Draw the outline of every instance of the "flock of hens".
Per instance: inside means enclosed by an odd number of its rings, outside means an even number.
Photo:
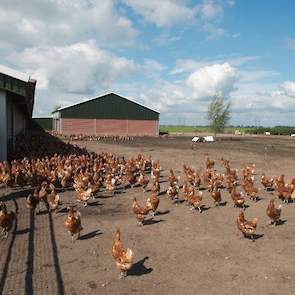
[[[34,212],[45,208],[48,212],[56,211],[63,203],[58,193],[70,188],[75,188],[77,202],[86,207],[89,200],[96,197],[99,192],[103,191],[111,196],[119,189],[125,189],[139,185],[145,193],[150,186],[150,195],[142,207],[135,197],[131,206],[138,225],[143,226],[148,215],[156,216],[159,203],[160,183],[159,179],[162,171],[159,162],[140,154],[135,157],[127,158],[109,153],[96,154],[59,140],[47,134],[33,134],[28,137],[19,138],[13,161],[0,163],[0,182],[6,186],[6,195],[9,187],[17,187],[22,188],[30,186],[33,192],[26,197],[26,207]],[[217,172],[214,161],[207,157],[205,161],[205,169],[201,172],[183,164],[183,178],[182,185],[180,185],[180,176],[175,175],[174,171],[170,169],[166,194],[174,204],[186,203],[190,205],[192,210],[196,209],[201,213],[204,207],[204,198],[202,190],[207,190],[210,194],[213,203],[218,207],[223,204],[222,199],[222,189],[226,188],[235,207],[241,207],[236,222],[238,228],[246,238],[255,240],[255,234],[258,218],[248,221],[244,216],[246,197],[256,202],[261,188],[255,187],[255,165],[248,165],[242,168],[240,178],[237,170],[231,169],[229,160],[220,159],[224,172]],[[270,178],[263,174],[260,181],[264,189],[268,191],[275,191],[279,199],[287,203],[295,201],[295,177],[287,184],[283,175]],[[112,254],[122,279],[133,265],[133,251],[129,249],[123,250],[121,243],[120,228],[116,230],[112,250]],[[80,212],[75,210],[75,200],[71,206],[67,207],[67,216],[64,223],[65,229],[70,235],[73,243],[79,237],[82,230],[82,220]],[[8,211],[6,204],[0,199],[0,225],[2,229],[2,237],[7,238],[16,217],[16,212]],[[273,197],[267,206],[266,211],[271,223],[275,225],[280,221],[282,206],[276,207]]]
[[[62,135],[55,132],[51,132],[52,135],[57,136],[62,139],[64,140],[75,141],[90,141],[109,142],[116,142],[120,143],[125,142],[130,142],[134,141],[134,137],[132,136],[116,135],[118,136],[106,135],[92,135],[78,134],[74,134],[68,135],[64,134]]]

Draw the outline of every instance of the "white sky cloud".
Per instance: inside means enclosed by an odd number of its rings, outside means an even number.
[[[185,5],[184,1],[174,0],[139,0],[124,0],[125,4],[129,6],[137,13],[144,17],[145,21],[156,24],[159,27],[163,27],[192,22],[195,20],[195,9]]]
[[[290,97],[291,97],[295,98],[295,82],[287,81],[286,81],[280,85],[280,90],[286,95]]]
[[[11,54],[10,59],[16,62],[26,68],[26,72],[31,73],[31,76],[37,77],[40,83],[39,88],[57,88],[63,91],[67,91],[77,93],[87,93],[93,89],[97,85],[109,86],[113,82],[119,77],[123,78],[137,71],[137,66],[134,61],[121,57],[112,54],[95,46],[94,42],[77,43],[67,46],[57,46],[28,48],[21,53]]]
[[[132,21],[118,12],[115,7],[115,0],[107,0],[91,1],[77,0],[73,1],[67,0],[33,0],[27,1],[17,0],[13,1],[7,0],[1,0],[0,13],[0,32],[1,40],[11,45],[11,47],[19,46],[32,47],[44,45],[63,45],[71,43],[75,43],[95,38],[97,43],[106,45],[123,44],[128,45],[138,33],[134,27]]]
[[[219,39],[224,36],[225,32],[223,28],[217,26],[211,23],[205,23],[203,26],[203,30],[208,34],[207,38],[208,40],[212,40]]]
[[[194,72],[189,76],[187,80],[187,84],[192,88],[193,92],[193,96],[201,99],[211,97],[217,94],[226,97],[235,89],[235,83],[239,80],[239,76],[236,70],[231,66],[227,63],[222,64],[215,64],[210,66],[206,66]]]
[[[223,6],[218,2],[210,0],[207,0],[197,6],[200,13],[200,14],[204,19],[209,20],[215,19],[221,17],[223,14]]]
[[[203,30],[207,35],[207,39],[210,40],[214,40],[222,38],[225,34],[225,30],[220,26],[220,23],[223,18],[224,14],[224,6],[228,3],[223,1],[209,0],[203,0],[201,3],[196,6],[197,16],[197,18],[201,20],[201,25]],[[234,5],[229,5],[232,6]]]
[[[37,78],[37,87],[36,96],[43,98],[36,101],[35,110],[35,114],[45,113],[49,114],[54,106],[61,103],[64,105],[71,104],[71,99],[76,99],[80,96],[87,97],[99,94],[103,92],[112,91],[113,87],[116,83],[127,83],[128,79],[137,75],[144,75],[148,77],[157,77],[166,67],[157,61],[150,59],[145,59],[143,63],[137,63],[133,60],[117,55],[97,46],[94,41],[89,41],[84,43],[77,43],[66,46],[44,46],[28,48],[21,52],[15,52],[9,55],[8,60],[15,63],[34,78]]]
[[[214,57],[214,48],[205,53],[207,40],[215,39],[216,48],[224,37],[238,44],[242,38],[232,39],[246,33],[239,26],[231,33],[223,25],[223,19],[227,16],[226,10],[235,5],[235,1],[231,0],[139,0],[1,0],[0,13],[0,49],[1,63],[26,73],[37,79],[35,115],[49,115],[54,105],[61,104],[66,105],[109,92],[117,92],[124,96],[136,99],[146,105],[162,112],[161,118],[172,120],[179,117],[186,118],[188,124],[196,113],[200,123],[206,124],[206,111],[208,102],[213,94],[220,94],[232,100],[235,111],[234,122],[241,118],[241,123],[247,122],[246,114],[275,113],[283,110],[287,112],[295,108],[295,83],[275,71],[258,65],[262,63],[263,56],[256,56],[254,51],[248,51],[244,56],[236,53],[224,55],[221,49]],[[196,46],[196,52],[190,52],[192,43],[184,47],[188,33]],[[289,38],[288,45],[290,49],[295,49],[294,40]],[[269,121],[272,116],[265,115]],[[156,44],[164,47],[152,47]],[[201,41],[197,38],[201,35]]]
[[[256,56],[231,56],[233,57],[228,57],[213,59],[178,59],[177,58],[175,67],[169,74],[173,75],[191,72],[206,66],[208,66],[220,63],[227,63],[231,65],[231,66],[238,67],[250,62],[257,60],[260,57]]]
[[[241,70],[239,71],[241,76],[240,81],[246,83],[257,81],[261,81],[260,82],[265,79],[271,78],[276,76],[280,74],[279,73],[269,70],[259,70],[261,69],[255,70]]]
[[[238,80],[239,76],[237,71],[228,64],[216,64],[209,66],[205,66],[187,75],[187,77],[183,80],[169,81],[161,79],[155,82],[152,87],[147,87],[144,85],[137,85],[137,89],[135,92],[133,84],[123,90],[132,97],[137,96],[140,101],[147,105],[152,105],[161,112],[169,113],[173,112],[177,113],[198,112],[202,112],[206,110],[208,101],[212,98],[213,95],[218,94],[228,97],[235,89],[235,84]]]
[[[122,0],[125,4],[133,9],[135,13],[143,17],[145,22],[154,24],[158,27],[162,28],[167,27],[171,27],[177,25],[182,25],[195,26],[207,34],[207,39],[212,40],[221,38],[225,34],[225,30],[220,25],[220,21],[222,20],[224,12],[224,8],[227,4],[231,8],[234,4],[233,0],[229,2],[221,0],[204,0],[199,2],[198,4],[192,5],[192,2],[184,0],[139,0]]]
[[[233,38],[237,38],[241,36],[241,33],[239,32],[235,33],[234,33],[230,36]]]

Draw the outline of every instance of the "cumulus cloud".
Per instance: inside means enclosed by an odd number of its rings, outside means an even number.
[[[124,3],[129,6],[137,13],[144,17],[146,22],[153,23],[159,27],[163,27],[192,22],[195,18],[195,13],[194,8],[187,7],[183,1],[175,0],[160,0],[162,1],[154,0],[140,0],[142,1],[134,0],[124,0]]]
[[[279,89],[277,83],[268,81],[263,78],[260,80],[246,82],[242,81],[237,84],[238,90],[233,93],[232,98],[232,107],[234,116],[233,125],[240,121],[240,123],[254,125],[253,118],[259,119],[260,125],[288,124],[292,124],[291,116],[282,116],[282,112],[286,114],[294,112],[295,106],[295,99],[287,95],[280,84]],[[251,123],[247,123],[247,115],[251,121]]]
[[[181,74],[189,72],[195,71],[203,67],[211,65],[223,63],[227,63],[234,67],[239,67],[256,60],[260,57],[256,56],[231,56],[233,57],[228,57],[213,59],[178,59],[176,60],[176,64],[173,70],[169,71],[171,75]]]
[[[26,47],[33,47],[43,45],[61,45],[79,42],[94,38],[101,45],[109,45],[118,44],[129,45],[131,41],[136,37],[137,31],[134,27],[132,21],[118,12],[115,4],[115,0],[90,0],[86,1],[82,0],[35,0],[27,1],[17,0],[13,1],[7,0],[2,0],[0,8],[0,40],[3,40],[13,48],[17,46]]]
[[[221,17],[223,14],[223,6],[219,3],[211,0],[208,0],[204,1],[199,5],[197,6],[200,14],[204,19],[209,20],[215,19]]]
[[[206,124],[206,112],[208,103],[213,94],[219,94],[232,100],[234,113],[232,123],[247,124],[250,118],[263,117],[261,123],[280,122],[281,111],[290,112],[295,109],[295,82],[287,81],[278,86],[272,79],[279,73],[265,69],[261,69],[250,63],[257,60],[259,56],[238,56],[234,54],[227,57],[177,59],[174,68],[154,60],[150,50],[146,57],[136,52],[135,60],[131,59],[134,52],[125,49],[133,45],[142,49],[144,45],[136,40],[142,23],[139,18],[144,19],[145,23],[157,25],[156,35],[151,38],[160,45],[178,41],[185,36],[184,31],[203,33],[207,39],[217,39],[227,34],[235,39],[240,33],[228,34],[222,26],[225,9],[235,5],[235,0],[202,0],[197,2],[189,0],[34,0],[27,1],[19,0],[1,0],[0,13],[0,48],[1,62],[14,68],[27,73],[37,80],[35,115],[48,116],[56,104],[66,105],[78,102],[84,99],[110,92],[116,92],[162,112],[160,121],[174,123],[185,122],[192,124]],[[289,49],[295,48],[293,39],[289,39]],[[137,15],[130,17],[131,10]],[[168,71],[171,76],[166,77]]]
[[[238,73],[235,68],[234,68],[227,63],[222,64],[216,64],[209,66],[204,67],[194,72],[189,76],[187,80],[187,84],[192,88],[193,92],[193,96],[201,99],[211,97],[216,94],[226,97],[233,91],[235,90],[235,83],[238,81],[239,77]]]
[[[280,89],[282,93],[290,97],[291,97],[295,98],[295,82],[287,81],[286,81],[280,85]]]
[[[137,97],[138,100],[144,104],[152,106],[161,112],[166,113],[160,117],[164,120],[172,120],[172,118],[186,118],[188,124],[190,122],[188,118],[193,118],[194,114],[198,114],[199,121],[197,122],[204,124],[206,123],[206,112],[208,103],[214,94],[224,95],[227,99],[235,89],[235,83],[238,81],[239,77],[237,70],[226,63],[201,67],[200,69],[194,71],[183,80],[176,80],[172,82],[165,80],[159,80],[154,83],[152,87],[148,87],[145,85],[129,85],[129,87],[125,87],[121,89],[131,97]]]
[[[233,38],[237,38],[241,36],[241,33],[239,32],[235,33],[234,33],[230,36]]]
[[[133,73],[137,70],[137,66],[134,61],[114,55],[107,51],[96,47],[94,42],[89,42],[85,43],[77,43],[67,46],[53,46],[47,47],[43,46],[25,49],[22,53],[16,53],[10,56],[10,59],[15,61],[34,77],[38,77],[38,89],[56,88],[62,91],[66,91],[76,93],[87,93],[91,92],[98,86],[103,87],[107,87],[118,78],[123,78]]]
[[[256,125],[263,125],[267,126],[271,125],[282,124],[290,125],[291,119],[294,113],[295,106],[293,82],[284,83],[279,87],[272,79],[279,74],[272,71],[261,69],[244,69],[244,65],[259,58],[255,56],[238,56],[223,59],[230,60],[234,63],[213,63],[218,60],[177,60],[175,69],[182,67],[181,75],[185,78],[174,82],[162,81],[157,83],[150,88],[142,87],[132,92],[132,97],[138,97],[143,103],[153,105],[161,112],[161,123],[196,124],[207,124],[206,116],[208,104],[213,94],[220,94],[231,100],[232,104],[232,115],[231,124]],[[291,114],[288,116],[281,116],[282,112]]]
[[[176,35],[170,34],[166,32],[164,32],[162,33],[154,39],[155,43],[160,46],[168,46],[170,43],[175,42],[176,42],[182,39],[182,34],[178,34]]]
[[[155,60],[149,59],[144,59],[144,62],[141,68],[146,74],[152,76],[156,76],[160,73],[164,71],[166,68],[167,67]]]
[[[257,81],[261,81],[260,82],[267,79],[272,78],[278,75],[279,75],[279,73],[271,70],[265,70],[257,69],[255,70],[240,70],[240,77],[241,75],[240,81],[243,83],[248,83]]]
[[[129,85],[126,87],[122,88],[122,92],[126,94],[127,97],[136,99],[136,100],[161,112],[160,119],[162,124],[207,124],[207,117],[206,113],[209,99],[207,100],[200,100],[192,96],[191,89],[186,85],[185,81],[178,81],[172,82],[161,80],[155,83],[152,87],[148,87],[145,85]]]
[[[227,4],[231,7],[235,5],[235,0],[227,0]]]
[[[217,39],[223,36],[225,32],[223,28],[220,25],[224,12],[224,7],[227,6],[231,7],[234,5],[234,1],[217,0],[204,0],[200,3],[192,6],[190,1],[182,0],[160,0],[162,1],[154,0],[122,0],[126,5],[130,7],[138,14],[142,16],[147,23],[151,23],[161,28],[166,27],[171,27],[177,25],[184,25],[195,26],[200,30],[207,34],[207,39]]]
[[[263,70],[253,70],[249,72],[240,69],[241,66],[258,58],[254,56],[238,56],[226,58],[232,60],[236,67],[228,63],[213,63],[215,60],[204,60],[192,63],[193,60],[185,60],[187,63],[183,79],[171,81],[160,79],[149,86],[142,84],[135,83],[126,85],[121,85],[120,91],[130,98],[134,98],[145,105],[152,107],[161,112],[161,123],[198,124],[207,124],[206,115],[208,104],[213,94],[220,94],[231,100],[232,104],[233,114],[231,124],[238,124],[253,125],[260,124],[271,125],[271,121],[279,123],[280,121],[276,115],[279,110],[287,111],[295,107],[295,101],[280,92],[275,95],[273,91],[278,87],[275,83],[270,83],[267,78],[273,77],[273,73]],[[180,59],[177,66],[184,66]],[[255,76],[255,79],[249,79],[251,75]]]
[[[212,0],[203,0],[201,3],[196,6],[197,18],[201,20],[201,23],[202,29],[207,35],[207,39],[210,40],[219,39],[225,35],[225,31],[220,25],[221,21],[223,18],[224,12],[224,8],[227,4],[228,3],[224,1]],[[232,6],[234,5],[230,5],[228,6]]]
[[[180,106],[188,105],[187,104],[191,98],[191,96],[187,95],[187,88],[183,81],[176,81],[172,82],[162,79],[158,79],[153,81],[152,85],[147,85],[143,83],[131,83],[120,85],[120,91],[130,98],[136,98],[136,100],[145,105],[153,108],[161,112],[168,112],[172,109],[175,109],[176,112],[181,112]]]
[[[138,63],[131,59],[126,58],[101,48],[93,41],[85,42],[76,43],[66,46],[44,46],[28,48],[20,52],[15,52],[8,57],[9,62],[16,64],[25,72],[34,78],[37,78],[37,87],[36,96],[41,98],[36,100],[35,109],[35,114],[40,115],[49,114],[55,104],[59,104],[68,105],[81,100],[81,97],[91,97],[103,93],[116,91],[118,83],[128,83],[128,79],[132,77],[139,76],[152,79],[156,78],[166,67],[154,59],[145,59],[142,63]]]
[[[135,95],[139,92],[139,97],[144,104],[150,103],[155,106],[159,111],[169,112],[174,111],[180,113],[180,112],[203,111],[207,108],[208,101],[216,94],[221,95],[228,98],[231,92],[235,91],[235,83],[238,81],[239,77],[237,70],[226,63],[222,64],[216,64],[209,66],[204,66],[198,70],[194,71],[183,80],[179,80],[173,82],[162,80],[157,81],[152,87],[148,87],[142,86],[138,88],[136,92],[131,92],[129,88],[124,90]]]
[[[172,76],[173,75],[181,74],[194,71],[208,65],[210,65],[212,61],[207,60],[203,59],[198,60],[190,59],[177,59],[176,62],[176,64],[173,70],[169,72]],[[212,63],[213,65],[214,63],[214,62]]]
[[[203,26],[203,30],[208,34],[207,37],[208,40],[213,40],[218,39],[224,36],[225,32],[226,31],[222,28],[210,23],[205,23]]]

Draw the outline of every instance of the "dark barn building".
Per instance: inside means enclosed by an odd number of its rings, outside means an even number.
[[[144,136],[158,136],[159,132],[159,113],[155,111],[113,93],[111,93],[106,95],[99,97],[67,107],[58,109],[57,111],[53,112],[53,130],[61,134],[75,134],[98,135],[121,135]]]
[[[51,123],[53,122],[52,117],[36,117],[32,119],[31,124],[31,129],[35,130],[48,131],[52,131],[53,124]]]

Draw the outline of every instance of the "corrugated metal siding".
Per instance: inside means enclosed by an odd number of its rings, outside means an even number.
[[[113,135],[134,135],[141,136],[145,135],[152,136],[158,136],[158,121],[144,120],[108,120],[100,119],[96,120],[94,119],[90,120],[86,119],[62,119],[62,134],[82,134]]]
[[[110,94],[94,99],[66,108],[60,110],[61,118],[68,118],[91,119],[101,119],[140,120],[158,120],[159,114],[152,110],[133,102],[115,94]]]

